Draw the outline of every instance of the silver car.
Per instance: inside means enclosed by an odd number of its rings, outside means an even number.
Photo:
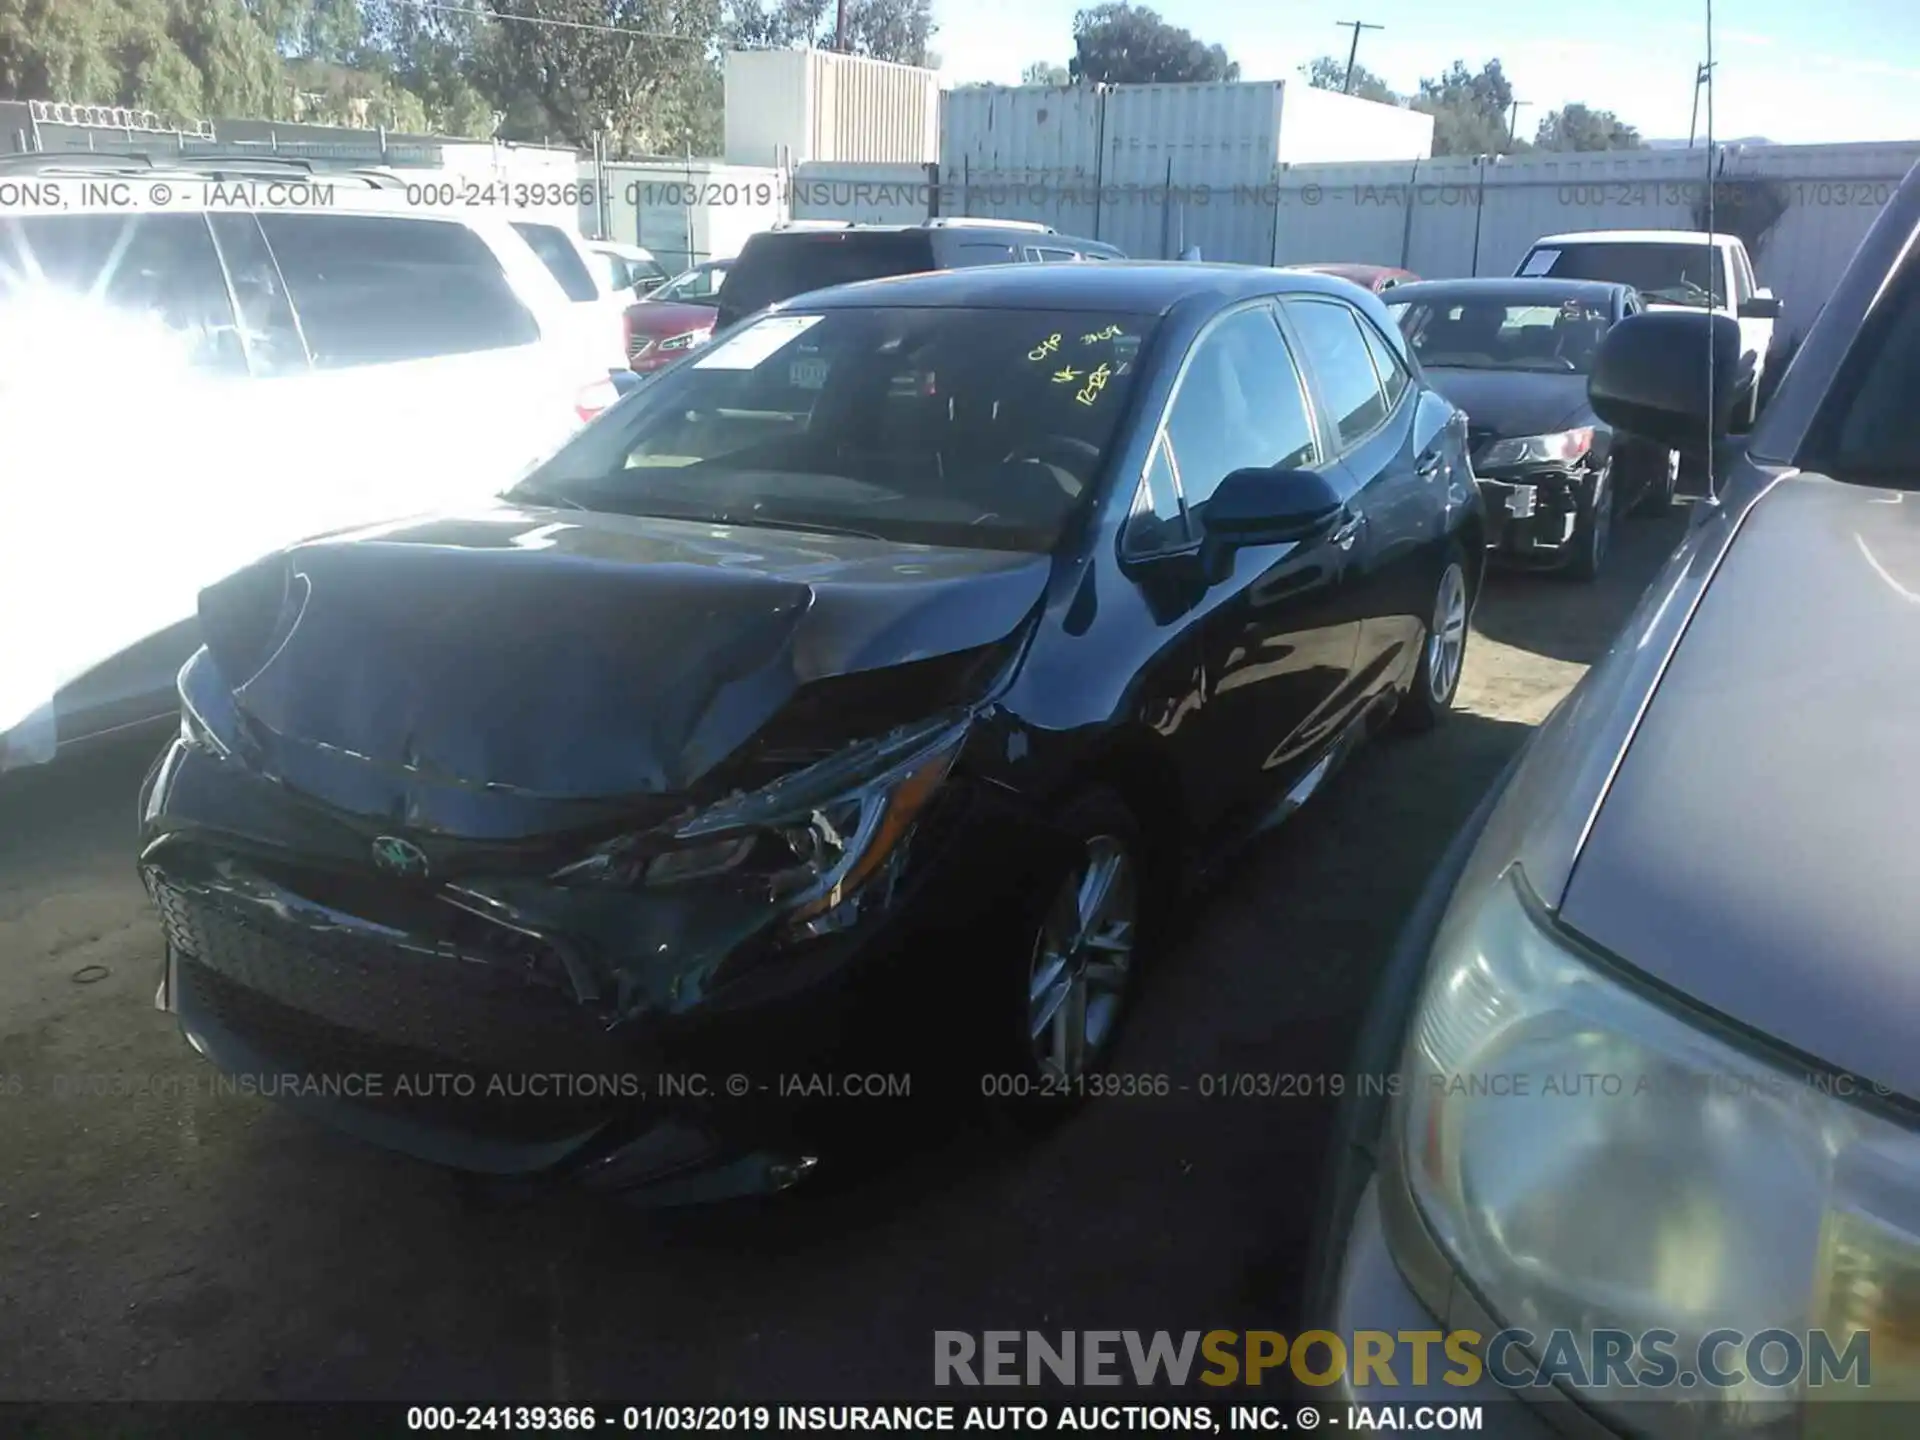
[[[1306,1297],[1307,1323],[1337,1332],[1475,1331],[1479,1363],[1414,1367],[1412,1354],[1334,1387],[1346,1404],[1488,1403],[1484,1432],[1502,1436],[1920,1434],[1911,1410],[1814,1403],[1920,1394],[1920,744],[1920,167],[1878,219],[1750,435],[1725,437],[1741,360],[1733,322],[1703,313],[1636,316],[1608,335],[1590,383],[1594,408],[1617,427],[1700,455],[1711,432],[1718,487],[1610,651],[1533,738],[1444,861],[1378,992],[1354,1069],[1364,1082],[1343,1113]]]

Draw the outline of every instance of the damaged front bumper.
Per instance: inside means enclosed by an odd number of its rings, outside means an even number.
[[[1576,549],[1576,539],[1591,510],[1595,476],[1585,469],[1552,469],[1491,474],[1475,472],[1487,516],[1487,549],[1504,561],[1552,567],[1567,561]]]
[[[243,765],[183,738],[160,760],[143,793],[142,877],[163,918],[168,944],[159,1001],[232,1090],[268,1097],[372,1143],[451,1168],[512,1180],[570,1180],[668,1205],[779,1191],[806,1177],[826,1148],[872,1117],[878,1101],[926,1093],[924,1033],[898,1054],[872,1038],[908,1039],[952,1014],[951,1000],[1015,943],[1029,883],[1065,843],[1007,791],[956,776],[908,843],[907,863],[853,923],[797,940],[722,883],[672,891],[573,887],[490,860],[442,881],[401,884],[369,861],[369,823],[302,799]],[[1005,934],[980,923],[1007,916]]]

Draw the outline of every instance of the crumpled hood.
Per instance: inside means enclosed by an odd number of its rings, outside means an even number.
[[[1036,607],[1051,568],[1048,556],[904,546],[872,540],[503,506],[339,535],[296,547],[204,591],[200,610],[209,653],[236,706],[273,745],[345,758],[431,781],[566,800],[681,793],[739,748],[806,683],[971,649],[1007,638]]]
[[[1469,426],[1477,430],[1483,427],[1504,438],[1556,433],[1587,421],[1587,376],[1582,374],[1458,369],[1446,367],[1427,367],[1427,378],[1440,393],[1468,416]]]

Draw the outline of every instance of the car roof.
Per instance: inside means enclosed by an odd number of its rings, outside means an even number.
[[[1309,293],[1348,298],[1353,292],[1335,277],[1255,266],[1185,262],[1124,260],[1094,265],[985,265],[857,282],[794,298],[789,307],[805,299],[808,308],[844,308],[885,306],[1089,310],[1162,315],[1190,296],[1210,295],[1222,301],[1279,293]]]
[[[1647,229],[1643,230],[1600,230],[1581,232],[1569,232],[1542,237],[1533,242],[1533,248],[1552,245],[1654,243],[1685,244],[1705,246],[1711,243],[1721,245],[1740,243],[1737,236],[1724,232],[1713,234],[1697,231]]]
[[[1453,297],[1510,298],[1517,301],[1537,295],[1541,303],[1575,298],[1596,304],[1610,304],[1634,288],[1617,282],[1541,277],[1479,277],[1473,278],[1425,280],[1397,286],[1382,300],[1390,305]]]

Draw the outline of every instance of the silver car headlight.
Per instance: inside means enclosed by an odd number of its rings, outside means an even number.
[[[735,795],[661,830],[619,838],[553,874],[555,882],[571,885],[661,889],[726,878],[744,883],[781,909],[789,925],[804,935],[825,934],[854,922],[863,893],[896,873],[912,833],[948,775],[968,733],[968,720],[947,717],[900,729],[856,745],[754,791]]]
[[[1588,453],[1593,443],[1593,427],[1583,427],[1550,434],[1494,440],[1476,460],[1477,464],[1485,468],[1546,464],[1569,464]]]
[[[1916,1394],[1920,1346],[1920,1136],[1848,1098],[1851,1080],[1818,1085],[1738,1050],[1587,959],[1556,934],[1516,868],[1488,892],[1477,913],[1442,935],[1408,1045],[1398,1099],[1405,1180],[1433,1238],[1500,1324],[1547,1336],[1570,1330],[1590,1356],[1594,1330],[1673,1331],[1672,1355],[1686,1361],[1714,1331],[1824,1330],[1840,1356],[1858,1331],[1870,1332],[1871,1398]],[[1752,1378],[1728,1388],[1650,1391],[1596,1377],[1582,1398],[1605,1406],[1636,1398],[1670,1402],[1632,1408],[1632,1428],[1658,1434],[1741,1433],[1781,1419],[1781,1403],[1822,1398],[1804,1383],[1790,1389]],[[1743,1347],[1715,1353],[1721,1377],[1746,1370]]]

